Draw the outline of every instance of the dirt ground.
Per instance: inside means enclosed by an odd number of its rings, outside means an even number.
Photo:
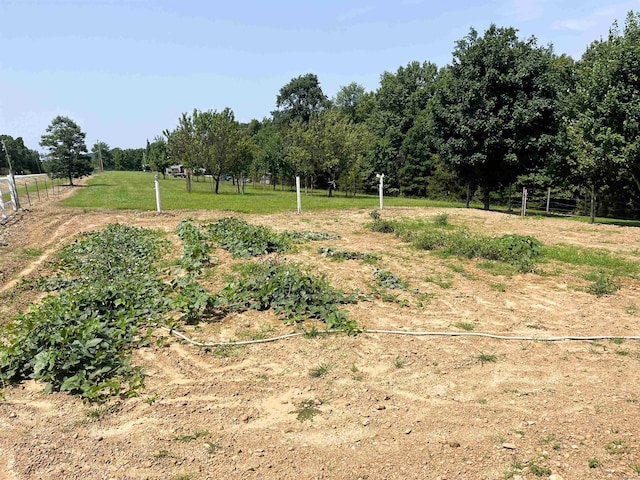
[[[0,405],[0,479],[197,479],[232,478],[291,479],[628,479],[640,477],[640,344],[636,341],[509,341],[478,337],[372,334],[301,337],[246,347],[204,350],[157,331],[167,339],[137,351],[133,359],[148,375],[142,396],[103,405],[86,405],[68,394],[43,394],[41,385],[31,381],[5,389]],[[599,298],[584,291],[588,282],[568,267],[544,262],[537,273],[508,275],[482,268],[477,261],[447,258],[415,250],[392,235],[370,232],[363,226],[370,220],[367,210],[242,217],[279,230],[313,230],[341,235],[339,240],[305,243],[286,258],[310,265],[340,289],[370,292],[373,266],[356,261],[331,262],[317,254],[318,245],[381,254],[383,266],[410,283],[394,303],[374,299],[346,307],[362,328],[412,331],[461,332],[463,322],[476,332],[535,337],[574,335],[640,335],[640,280],[624,279],[617,294]],[[50,203],[20,214],[0,228],[0,318],[8,318],[35,298],[19,281],[46,272],[47,260],[76,233],[119,222],[173,232],[181,218],[215,219],[226,215],[219,212],[172,212],[168,213],[70,210]],[[446,211],[452,224],[491,234],[518,233],[536,236],[541,241],[603,248],[639,262],[640,236],[637,228],[585,224],[558,218],[525,218],[474,209],[384,209],[383,218],[429,219]],[[269,312],[234,314],[220,322],[184,328],[187,334],[202,341],[296,332]],[[225,252],[216,251],[219,263],[210,278],[220,284],[231,259]],[[322,366],[324,374],[314,378],[310,372]]]

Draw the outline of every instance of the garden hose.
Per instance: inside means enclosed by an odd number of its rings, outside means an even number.
[[[547,342],[570,341],[590,341],[620,339],[621,340],[640,340],[640,336],[625,336],[609,335],[587,336],[567,336],[545,337],[511,336],[493,334],[477,332],[444,332],[422,331],[389,330],[367,329],[363,329],[360,333],[371,334],[384,334],[414,336],[442,336],[453,337],[457,336],[480,337],[502,340],[531,341]],[[160,328],[180,338],[193,345],[200,347],[211,347],[238,346],[255,344],[268,343],[300,336],[309,335],[304,332],[298,332],[262,339],[242,341],[216,342],[199,342],[188,337],[183,333],[174,329],[163,327]],[[316,332],[318,334],[326,334],[345,333],[340,330],[325,330]]]

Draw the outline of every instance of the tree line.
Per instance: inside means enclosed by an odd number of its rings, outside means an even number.
[[[355,82],[342,87],[331,100],[323,92],[318,78],[313,72],[294,78],[280,89],[271,116],[246,123],[237,122],[232,109],[184,112],[173,129],[167,129],[140,149],[111,149],[104,143],[95,144],[92,150],[94,159],[99,153],[104,168],[129,169],[150,168],[162,173],[172,163],[212,174],[216,194],[222,177],[249,177],[275,185],[293,185],[295,176],[301,176],[307,189],[326,188],[330,197],[338,191],[348,195],[376,191],[378,173],[384,173],[386,194],[470,200],[475,195],[487,209],[515,188],[553,188],[554,195],[576,196],[585,192],[600,199],[601,213],[640,217],[640,15],[629,11],[623,28],[614,22],[607,37],[593,42],[578,61],[566,55],[557,55],[551,46],[539,46],[535,37],[520,39],[515,28],[491,26],[481,35],[473,29],[455,44],[452,62],[441,68],[430,62],[412,62],[394,72],[383,72],[377,90],[369,91]],[[56,155],[44,136],[41,144]]]

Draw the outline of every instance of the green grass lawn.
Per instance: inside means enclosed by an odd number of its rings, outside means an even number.
[[[162,210],[219,210],[246,213],[273,213],[291,211],[296,211],[297,205],[295,192],[288,187],[283,190],[279,184],[275,191],[272,186],[257,184],[247,184],[244,195],[239,195],[231,182],[221,182],[219,195],[215,195],[208,180],[192,181],[192,193],[186,193],[186,179],[168,177],[164,179],[160,178]],[[139,210],[155,210],[154,172],[132,172],[110,171],[96,174],[88,181],[86,186],[74,187],[77,193],[62,202],[62,206],[90,208],[130,209]],[[377,195],[359,195],[355,198],[345,197],[343,193],[337,191],[332,198],[327,197],[327,190],[316,190],[313,195],[306,195],[302,192],[302,211],[313,211],[331,209],[360,208],[374,209],[379,208],[379,200]],[[462,202],[440,201],[422,199],[386,196],[384,200],[384,206],[462,208],[466,205]],[[640,226],[640,221],[597,218],[596,223],[613,224],[625,226]],[[568,218],[577,221],[588,221],[588,217],[555,215],[532,210],[529,216],[544,216]],[[492,210],[507,212],[504,206],[494,205]],[[477,202],[471,204],[472,208],[482,208],[481,204]]]
[[[296,194],[287,187],[283,191],[279,185],[274,192],[273,186],[264,186],[260,184],[246,184],[244,195],[239,195],[231,182],[221,182],[219,195],[213,194],[210,182],[192,180],[192,193],[186,193],[186,179],[168,177],[164,179],[160,178],[161,204],[163,210],[174,210],[178,209],[193,210],[207,209],[249,213],[273,213],[297,210]],[[94,175],[88,182],[86,186],[78,187],[75,194],[62,202],[64,206],[74,207],[148,210],[156,210],[154,183],[154,174],[149,172],[119,172],[111,171]],[[339,192],[329,199],[326,190],[316,190],[313,195],[301,194],[302,211],[313,211],[327,209],[362,208],[374,209],[379,207],[379,200],[377,196],[359,194],[356,198],[346,197]],[[423,199],[385,197],[383,206],[440,207],[461,207],[465,204],[453,202],[441,202]]]

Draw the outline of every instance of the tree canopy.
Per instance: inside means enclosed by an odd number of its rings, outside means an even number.
[[[473,28],[466,37],[457,42],[452,65],[445,70],[432,105],[434,127],[442,157],[453,166],[463,179],[482,188],[484,208],[488,209],[490,204],[490,192],[507,184],[542,160],[552,150],[557,129],[556,107],[557,95],[551,72],[552,51],[550,47],[538,47],[534,37],[524,40],[518,39],[516,30],[512,28],[499,28],[492,24],[481,38]]]
[[[48,150],[48,156],[45,167],[51,174],[68,178],[70,185],[73,185],[73,178],[79,178],[91,174],[93,170],[85,142],[86,135],[74,121],[67,117],[57,116],[47,128],[46,132],[41,138],[40,145]]]
[[[3,141],[7,151],[0,146],[0,170],[8,170],[7,152],[11,160],[13,173],[23,174],[34,173],[40,173],[42,169],[40,157],[37,151],[27,148],[24,144],[22,137],[13,138],[9,135],[0,135],[0,140]]]
[[[617,23],[613,25],[607,39],[593,42],[578,65],[576,76],[577,87],[572,97],[575,116],[569,123],[569,130],[573,148],[573,172],[586,183],[598,190],[606,185],[615,173],[621,170],[631,179],[640,194],[640,14],[629,11],[623,32],[619,30]]]
[[[473,29],[455,44],[451,63],[441,68],[428,61],[413,61],[380,75],[378,88],[369,92],[356,81],[340,87],[331,101],[323,92],[318,76],[311,72],[293,78],[278,90],[275,109],[269,117],[240,124],[231,109],[184,112],[173,130],[168,130],[141,149],[111,149],[104,143],[94,145],[94,153],[101,151],[106,168],[139,169],[143,160],[159,172],[171,163],[206,170],[215,180],[216,193],[222,177],[243,178],[249,175],[256,181],[292,187],[298,174],[309,188],[327,188],[330,196],[340,189],[347,195],[362,191],[373,193],[377,188],[376,173],[385,173],[385,194],[481,200],[485,208],[511,197],[511,185],[546,192],[551,186],[558,195],[579,199],[583,209],[586,189],[600,197],[604,214],[614,207],[617,214],[640,216],[640,15],[629,12],[623,30],[614,24],[608,37],[590,45],[580,60],[554,53],[551,46],[539,46],[535,37],[519,38],[517,29],[492,25],[481,35]],[[50,155],[51,159],[70,157]]]
[[[320,112],[330,106],[330,102],[322,90],[318,78],[315,74],[310,73],[294,78],[281,88],[276,101],[276,110],[272,112],[274,120],[280,125],[287,125],[293,121],[300,120],[307,123],[313,114]]]

